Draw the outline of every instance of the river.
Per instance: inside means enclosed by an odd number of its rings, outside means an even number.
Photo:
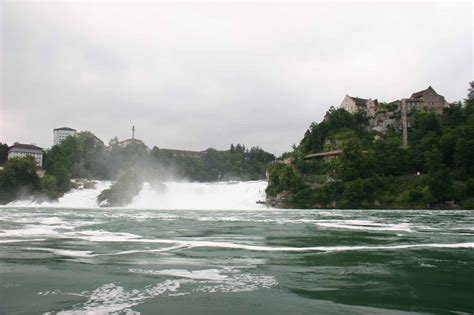
[[[56,203],[35,204],[29,201],[16,202],[0,208],[0,314],[315,314],[350,314],[473,313],[474,306],[474,211],[384,210],[286,210],[268,209],[254,202],[264,196],[265,182],[230,182],[212,184],[168,183],[166,192],[159,196],[146,185],[128,208],[98,208],[94,199],[99,190],[111,183],[101,183],[96,190],[78,190],[66,195]]]

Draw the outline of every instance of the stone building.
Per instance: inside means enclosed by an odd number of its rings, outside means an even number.
[[[76,130],[72,128],[66,127],[63,127],[59,128],[53,129],[54,139],[54,141],[53,145],[57,145],[59,144],[69,136],[73,136],[76,134]]]
[[[358,98],[360,97],[354,97],[346,95],[341,104],[340,107],[346,110],[351,113],[360,112],[366,112],[368,116],[373,116],[376,111],[378,110],[379,104],[377,100]]]
[[[8,155],[8,159],[17,158],[22,158],[26,157],[31,156],[35,159],[36,164],[40,167],[42,167],[43,159],[43,149],[34,145],[26,144],[15,143],[14,145],[9,148]]]
[[[407,112],[418,111],[433,111],[438,114],[442,114],[444,108],[449,107],[449,103],[445,100],[444,96],[440,95],[430,86],[426,89],[418,92],[413,93],[409,98],[405,98],[400,100],[402,106],[405,105]]]
[[[413,113],[418,111],[425,112],[434,112],[438,114],[442,114],[444,108],[451,106],[443,96],[439,94],[430,86],[426,89],[418,92],[412,93],[409,98],[404,98],[386,104],[384,103],[379,104],[377,100],[359,98],[346,95],[342,102],[340,107],[351,113],[360,112],[365,112],[369,118],[369,129],[384,133],[391,127],[402,132],[403,145],[406,147],[408,144],[408,129],[410,129],[413,123]]]

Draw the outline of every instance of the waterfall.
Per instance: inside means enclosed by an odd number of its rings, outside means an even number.
[[[263,209],[266,207],[255,202],[265,199],[265,189],[267,185],[267,181],[229,181],[227,182],[201,183],[193,182],[165,182],[163,188],[159,191],[154,191],[148,183],[145,182],[140,192],[126,208],[168,209],[215,209],[230,210]],[[19,200],[9,203],[8,206],[34,207],[59,207],[91,208],[98,207],[97,200],[97,196],[105,189],[111,186],[111,181],[97,181],[94,189],[74,189],[67,193],[56,201],[49,201],[41,202],[33,200]]]

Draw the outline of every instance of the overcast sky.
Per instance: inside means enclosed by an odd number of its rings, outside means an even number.
[[[473,77],[473,10],[471,2],[451,3],[326,2],[310,3],[167,3],[107,2],[19,2],[1,1],[1,80],[0,141],[10,144],[16,141],[50,147],[53,141],[53,128],[66,126],[81,130],[90,130],[107,143],[111,137],[130,138],[132,125],[136,125],[136,136],[151,147],[200,150],[210,147],[225,149],[232,143],[243,143],[250,147],[256,145],[279,155],[299,141],[311,122],[321,120],[329,106],[338,106],[346,94],[389,101],[408,96],[431,85],[451,103],[467,96],[468,83]]]

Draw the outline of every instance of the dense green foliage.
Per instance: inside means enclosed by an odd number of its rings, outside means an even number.
[[[92,132],[84,131],[66,139],[45,152],[44,157],[44,168],[47,174],[42,178],[28,178],[24,176],[23,172],[29,172],[24,163],[20,165],[8,162],[7,167],[3,173],[5,177],[0,201],[7,202],[15,199],[21,190],[23,195],[40,194],[55,199],[72,188],[71,178],[118,180],[116,184],[99,198],[105,205],[120,205],[128,203],[138,191],[144,180],[153,183],[153,187],[161,187],[156,182],[172,179],[181,178],[193,181],[244,180],[251,180],[264,179],[267,164],[276,158],[272,155],[257,147],[247,149],[242,145],[231,145],[230,149],[225,151],[218,151],[210,148],[198,156],[178,153],[172,150],[163,150],[155,147],[151,150],[140,141],[130,143],[125,146],[114,137],[106,147]],[[12,172],[11,163],[16,167],[16,172]],[[0,144],[0,158],[4,146]],[[8,146],[5,146],[5,155],[8,151]],[[29,180],[34,181],[27,185]]]
[[[176,171],[177,176],[186,178],[195,181],[238,180],[252,180],[265,179],[265,172],[267,164],[275,159],[274,155],[268,153],[257,147],[253,147],[249,150],[238,143],[236,146],[232,145],[228,151],[218,151],[214,149],[208,149],[199,157],[173,154],[172,152],[154,147],[151,152],[154,162],[162,168],[166,170],[172,169]]]
[[[302,208],[327,207],[348,208],[411,208],[444,207],[448,201],[455,201],[463,208],[474,208],[474,100],[467,100],[463,106],[453,106],[445,109],[441,116],[431,112],[418,112],[414,114],[412,127],[409,131],[409,148],[403,149],[401,145],[401,134],[392,129],[384,134],[369,131],[367,120],[360,114],[351,114],[342,109],[331,109],[320,124],[313,123],[298,146],[286,156],[292,159],[291,165],[270,166],[270,175],[267,193],[271,198],[282,192],[290,192],[286,206]],[[336,158],[316,160],[303,160],[305,154],[340,149],[343,153]]]
[[[45,199],[53,199],[58,198],[64,192],[71,188],[70,175],[64,167],[55,169],[54,175],[46,175],[41,178],[37,175],[38,168],[35,161],[32,157],[26,157],[24,158],[17,158],[11,159],[6,162],[2,171],[0,171],[0,204],[4,204],[19,198],[26,197],[34,197],[38,200]]]
[[[272,184],[266,190],[267,194],[271,196],[275,196],[279,191],[283,191],[296,192],[306,187],[301,177],[296,174],[294,170],[291,166],[280,163],[276,163],[269,166],[268,174],[269,180]]]
[[[93,133],[85,131],[79,133],[74,137],[68,137],[58,145],[53,146],[50,150],[46,151],[44,158],[44,167],[48,175],[56,176],[58,174],[66,172],[73,178],[91,178],[104,179],[109,178],[111,165],[108,160],[108,153],[103,143],[97,139]],[[63,188],[67,190],[68,187]]]
[[[41,192],[41,182],[36,172],[36,165],[34,160],[31,156],[27,158],[15,158],[10,160],[5,164],[4,169],[0,171],[0,203],[5,203],[14,200],[23,195],[29,195]]]
[[[118,177],[116,181],[110,188],[103,191],[101,193],[97,198],[99,203],[103,206],[123,206],[128,204],[132,201],[133,197],[138,194],[143,184],[143,179],[141,175],[135,168],[131,168],[124,172]]]
[[[47,173],[54,176],[65,169],[72,178],[89,178],[114,180],[123,171],[138,164],[140,169],[148,169],[152,171],[159,171],[161,177],[182,177],[194,181],[212,181],[228,179],[254,180],[265,178],[266,165],[276,157],[257,147],[253,147],[249,150],[239,144],[226,151],[218,151],[214,149],[208,149],[199,157],[188,155],[176,154],[169,150],[164,150],[154,147],[151,151],[142,143],[131,143],[126,146],[121,145],[116,138],[111,140],[107,147],[97,140],[91,132],[80,132],[74,137],[69,137],[60,144],[45,153],[45,169]]]
[[[332,106],[327,113],[324,121],[318,124],[313,122],[310,127],[306,132],[298,148],[298,150],[304,153],[320,152],[326,149],[324,145],[332,142],[326,140],[332,140],[337,143],[339,139],[331,139],[336,135],[348,137],[355,137],[366,140],[368,133],[365,127],[367,123],[367,119],[364,114],[361,113],[351,114],[343,109],[336,109]]]

